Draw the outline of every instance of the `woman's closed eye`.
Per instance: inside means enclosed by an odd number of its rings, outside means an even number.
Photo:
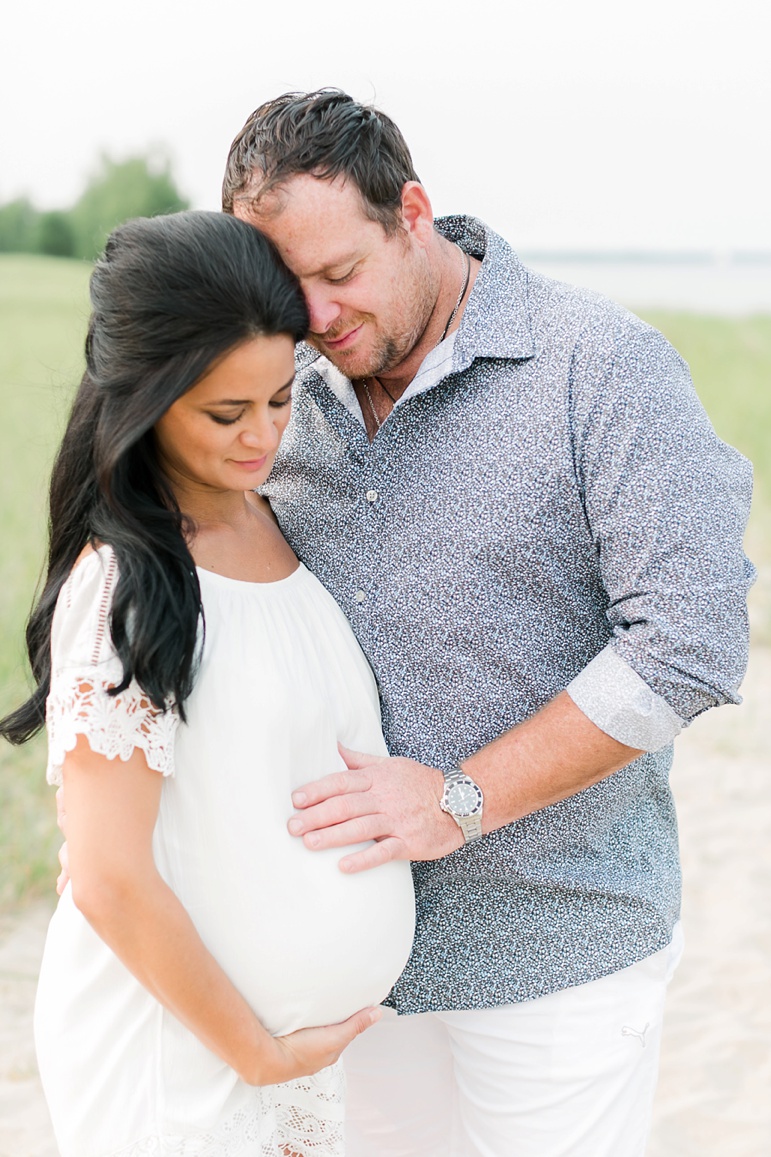
[[[282,408],[290,404],[292,400],[292,393],[290,392],[282,399],[275,399],[270,402],[269,405],[274,408]]]
[[[244,415],[245,409],[234,416],[227,416],[210,412],[208,416],[215,422],[222,425],[229,425],[234,424],[240,420]]]

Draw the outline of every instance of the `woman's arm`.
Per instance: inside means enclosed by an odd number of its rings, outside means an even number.
[[[273,1039],[201,941],[185,909],[157,871],[152,854],[152,838],[160,803],[162,776],[150,769],[138,748],[127,762],[94,754],[83,735],[65,760],[66,830],[73,901],[97,933],[148,991],[247,1082],[254,1085],[278,1083],[315,1072],[335,1061],[348,1043],[378,1018],[377,1009],[363,1010],[339,1025],[304,1030]]]

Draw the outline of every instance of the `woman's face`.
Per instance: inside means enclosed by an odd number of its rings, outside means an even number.
[[[171,406],[154,427],[160,466],[175,489],[212,492],[252,490],[263,483],[271,469],[280,440],[289,419],[292,386],[294,378],[294,344],[290,336],[282,334],[249,339],[217,361],[194,386]]]

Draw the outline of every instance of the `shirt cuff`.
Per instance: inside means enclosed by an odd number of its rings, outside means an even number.
[[[684,727],[684,723],[661,696],[657,695],[627,662],[617,652],[609,643],[568,685],[566,689],[572,700],[587,717],[605,733],[625,745],[645,751],[656,751],[669,745]]]

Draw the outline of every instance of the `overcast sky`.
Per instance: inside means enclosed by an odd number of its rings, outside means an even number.
[[[254,107],[281,91],[335,85],[385,109],[403,129],[437,214],[466,211],[480,216],[520,248],[771,249],[771,2],[765,0],[529,0],[473,0],[464,7],[425,0],[392,0],[381,4],[347,0],[232,0],[220,4],[198,0],[39,0],[6,13],[0,69],[0,202],[26,193],[42,208],[66,206],[79,194],[101,148],[117,159],[153,147],[168,148],[179,185],[196,207],[218,208],[220,180],[229,142]]]

